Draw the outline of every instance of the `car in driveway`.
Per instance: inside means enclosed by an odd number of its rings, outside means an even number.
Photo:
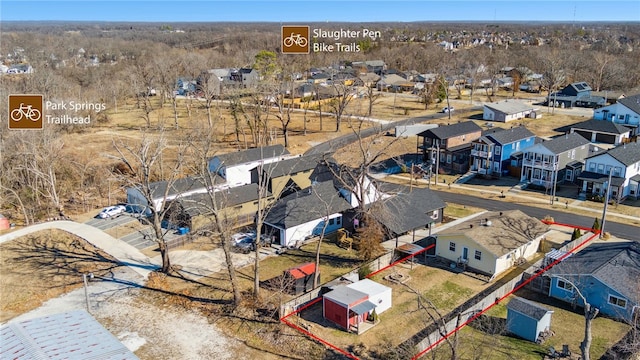
[[[254,233],[243,234],[248,235],[241,238],[234,242],[232,246],[234,250],[246,254],[255,250],[255,242],[256,234]],[[261,247],[270,246],[270,239],[268,235],[262,233],[260,243]]]
[[[98,215],[99,218],[104,219],[117,217],[125,213],[127,211],[126,210],[125,206],[119,205],[115,205],[117,206],[110,206],[103,209]]]
[[[454,107],[445,107],[442,109],[442,113],[449,113],[454,111]]]

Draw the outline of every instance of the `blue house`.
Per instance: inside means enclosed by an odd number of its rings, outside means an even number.
[[[471,170],[483,175],[500,176],[508,174],[511,162],[510,158],[512,154],[519,152],[535,143],[535,135],[523,126],[520,126],[509,129],[494,129],[487,131],[477,140],[472,143],[473,147],[471,151]],[[519,172],[516,176],[519,176]]]
[[[507,331],[519,337],[536,343],[540,333],[550,330],[552,311],[531,301],[518,297],[514,297],[507,305]]]
[[[596,243],[591,245],[563,261],[549,270],[547,274],[551,277],[549,296],[565,301],[578,306],[585,306],[580,294],[593,306],[599,309],[600,313],[623,321],[631,322],[638,316],[640,300],[640,292],[638,288],[638,279],[640,279],[640,241],[628,241],[624,242]]]

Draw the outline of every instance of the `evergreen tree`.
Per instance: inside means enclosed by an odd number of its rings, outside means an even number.
[[[600,231],[601,229],[601,227],[599,219],[596,217],[592,226],[592,229],[595,231]]]

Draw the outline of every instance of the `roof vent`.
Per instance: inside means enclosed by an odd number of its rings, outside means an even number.
[[[469,224],[469,227],[472,228],[473,228],[473,224]]]

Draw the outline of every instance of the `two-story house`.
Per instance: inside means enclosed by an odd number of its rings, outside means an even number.
[[[226,180],[229,187],[246,185],[252,183],[252,176],[251,171],[260,165],[263,165],[290,158],[291,156],[288,150],[283,145],[276,145],[254,148],[241,151],[218,155],[208,159],[209,171],[217,174]]]
[[[614,104],[594,110],[593,119],[610,121],[632,128],[632,135],[638,135],[638,127],[640,124],[640,94],[637,94],[620,99]]]
[[[563,108],[580,107],[593,107],[593,108],[606,105],[606,101],[604,97],[596,96],[591,95],[592,88],[585,82],[577,82],[575,83],[571,83],[561,90],[550,94],[547,100],[547,103]]]
[[[482,128],[472,121],[468,121],[426,130],[418,134],[418,144],[421,136],[423,138],[422,143],[417,149],[423,153],[423,159],[433,165],[438,164],[439,168],[459,173],[465,173],[469,168],[469,158],[471,151],[473,141],[479,139],[482,133]]]
[[[473,147],[470,154],[471,158],[471,170],[483,175],[500,176],[508,174],[511,155],[535,144],[535,135],[524,126],[520,126],[509,129],[493,129],[484,133],[479,139],[473,142]]]
[[[584,159],[589,156],[589,146],[590,142],[580,135],[576,133],[572,133],[557,137],[551,140],[542,142],[523,150],[524,155],[521,176],[521,181],[526,181],[536,185],[550,188],[554,183],[567,181],[572,182],[576,180],[576,172],[581,171]]]
[[[612,175],[610,198],[619,200],[627,197],[640,198],[640,143],[634,142],[620,145],[603,153],[600,153],[587,158],[585,162],[585,171],[580,174],[579,180],[582,180],[582,191],[587,194],[597,194],[603,196],[605,195],[609,175],[610,171]]]

